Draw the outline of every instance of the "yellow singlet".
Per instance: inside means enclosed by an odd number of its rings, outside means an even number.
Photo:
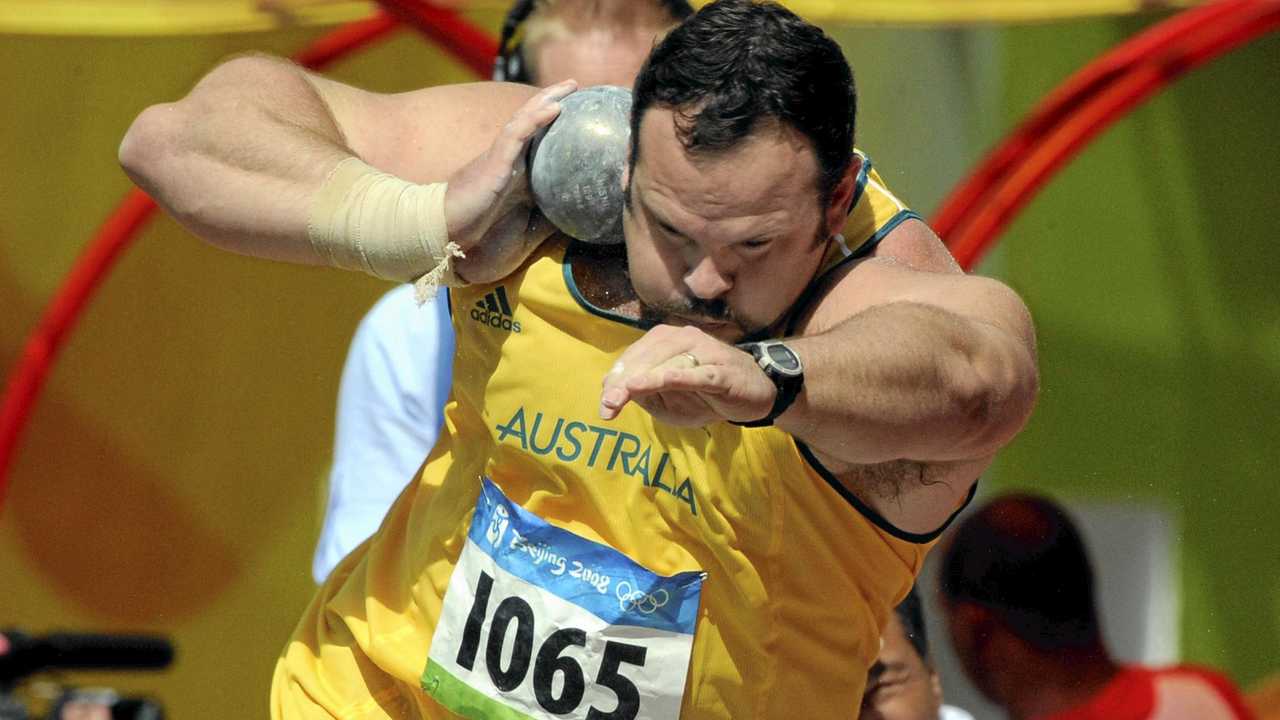
[[[854,716],[886,615],[911,586],[932,538],[898,532],[851,496],[790,436],[775,428],[745,429],[721,422],[705,428],[669,428],[632,404],[610,423],[598,419],[599,383],[621,352],[644,334],[635,324],[586,303],[575,284],[571,263],[577,246],[552,239],[515,274],[498,284],[467,287],[450,294],[457,344],[452,395],[438,445],[390,511],[379,532],[339,565],[308,610],[276,667],[272,718],[632,717],[737,718]],[[857,201],[842,241],[833,242],[827,267],[870,251],[881,237],[912,213],[890,194],[865,160]]]

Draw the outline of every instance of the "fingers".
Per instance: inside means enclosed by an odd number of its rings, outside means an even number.
[[[600,400],[599,413],[600,417],[605,420],[613,420],[630,399],[630,395],[625,385],[626,371],[624,362],[620,359],[605,377],[602,383],[603,387]]]
[[[630,378],[620,385],[606,389],[601,399],[601,417],[606,420],[613,420],[629,402],[639,405],[656,418],[668,424],[683,426],[702,426],[716,419],[716,413],[707,400],[714,396],[721,396],[727,391],[720,381],[721,376],[715,367],[690,367],[686,358],[678,356],[662,366]]]
[[[505,169],[517,172],[523,169],[523,160],[526,148],[535,133],[552,122],[560,112],[560,101],[578,88],[575,80],[567,80],[541,90],[527,101],[504,127],[494,146],[493,156],[495,161]]]
[[[640,398],[673,391],[719,394],[724,392],[721,381],[722,374],[716,366],[702,365],[691,352],[680,352],[652,365],[651,353],[634,353],[629,360],[625,355],[604,378],[600,404],[600,416],[607,421],[615,418],[626,404]],[[670,353],[659,348],[658,353]]]
[[[702,396],[695,393],[686,393],[674,392],[649,395],[635,398],[634,402],[656,419],[668,425],[684,427],[701,427],[715,421],[717,416],[715,411]]]
[[[627,375],[633,375],[667,363],[673,363],[671,367],[679,367],[681,362],[691,365],[696,364],[693,358],[698,358],[704,362],[709,362],[710,358],[705,348],[702,348],[703,355],[699,356],[695,348],[709,341],[716,343],[697,328],[660,325],[649,330],[643,338],[626,349],[619,358],[620,369]],[[678,363],[675,358],[684,358]],[[609,379],[607,375],[606,385]]]
[[[527,100],[511,118],[484,153],[450,176],[445,196],[446,228],[451,240],[458,243],[468,257],[455,266],[459,273],[474,282],[497,280],[516,268],[555,228],[534,213],[525,168],[525,148],[538,129],[552,122],[560,110],[559,101],[576,89],[575,81],[566,81],[539,91]]]
[[[674,425],[701,426],[720,420],[739,420],[763,417],[774,402],[776,388],[750,355],[691,326],[678,327],[658,325],[624,351],[615,365],[603,379],[600,400],[600,417],[605,420],[615,419],[630,402],[638,405],[659,421]]]
[[[701,334],[697,329],[659,326],[652,329],[639,341],[624,351],[608,374],[603,378],[599,412],[602,419],[613,420],[632,398],[631,380],[658,368],[688,368],[696,364],[693,359],[697,356],[687,354]]]
[[[663,366],[631,378],[626,383],[625,387],[631,399],[641,396],[661,392],[675,391],[694,392],[705,394],[723,394],[726,390],[719,381],[720,372],[715,367],[685,367]]]
[[[540,128],[550,123],[558,114],[560,110],[559,102],[577,89],[576,81],[567,80],[543,89],[528,100],[513,116],[503,130],[502,139],[520,145],[527,143]]]

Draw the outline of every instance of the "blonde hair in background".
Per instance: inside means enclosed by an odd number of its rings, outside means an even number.
[[[523,25],[522,31],[515,41],[521,44],[523,60],[530,74],[536,73],[536,50],[538,45],[549,40],[591,33],[605,34],[621,41],[657,42],[676,24],[666,7],[657,0],[538,0],[533,11]]]

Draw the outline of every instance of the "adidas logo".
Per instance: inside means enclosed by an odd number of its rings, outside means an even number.
[[[504,286],[498,286],[496,289],[486,294],[482,299],[477,301],[470,311],[470,316],[473,320],[492,327],[518,333],[522,331],[519,322],[513,321],[513,315]]]

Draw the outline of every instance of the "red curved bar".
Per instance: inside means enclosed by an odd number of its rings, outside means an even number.
[[[1225,0],[1182,12],[1113,48],[1075,73],[1047,95],[1007,137],[944,199],[930,223],[940,236],[947,239],[968,213],[973,212],[977,202],[990,187],[1000,181],[1040,139],[1073,112],[1074,108],[1108,86],[1153,53],[1159,51],[1243,8],[1255,4],[1256,0]]]
[[[0,511],[3,507],[8,485],[8,471],[23,430],[61,348],[83,310],[121,256],[155,212],[155,202],[137,188],[129,192],[88,243],[49,302],[37,326],[30,333],[14,367],[10,370],[0,404]],[[488,77],[497,43],[453,12],[401,0],[396,0],[397,14],[382,11],[372,17],[344,25],[324,35],[293,56],[298,63],[310,69],[318,69],[384,38],[398,27],[397,17],[413,17],[412,25],[439,42],[482,77]],[[447,38],[448,33],[457,33],[457,39]]]
[[[420,0],[376,0],[384,11],[417,30],[429,39],[444,48],[481,78],[487,79],[491,76],[498,45],[492,35],[478,28],[454,11],[441,8]]]
[[[342,26],[312,42],[309,46],[295,54],[293,59],[301,65],[309,69],[318,70],[345,56],[353,53],[382,39],[397,28],[398,24],[394,18],[384,12],[380,12],[366,19],[352,22]]]
[[[1000,147],[1011,156],[998,179],[983,186],[980,194],[972,194],[970,204],[947,221],[944,238],[961,266],[970,268],[1040,188],[1089,142],[1135,107],[1189,71],[1280,27],[1280,1],[1253,1],[1233,4],[1229,12],[1171,40],[1168,46],[1147,49],[1145,58],[1094,91],[1038,133],[1033,143],[1016,152]]]
[[[137,232],[154,213],[156,206],[146,194],[139,190],[132,190],[122,201],[81,254],[48,305],[39,323],[29,336],[8,380],[0,410],[0,509],[7,489],[7,469],[22,430],[60,348],[88,301]]]

